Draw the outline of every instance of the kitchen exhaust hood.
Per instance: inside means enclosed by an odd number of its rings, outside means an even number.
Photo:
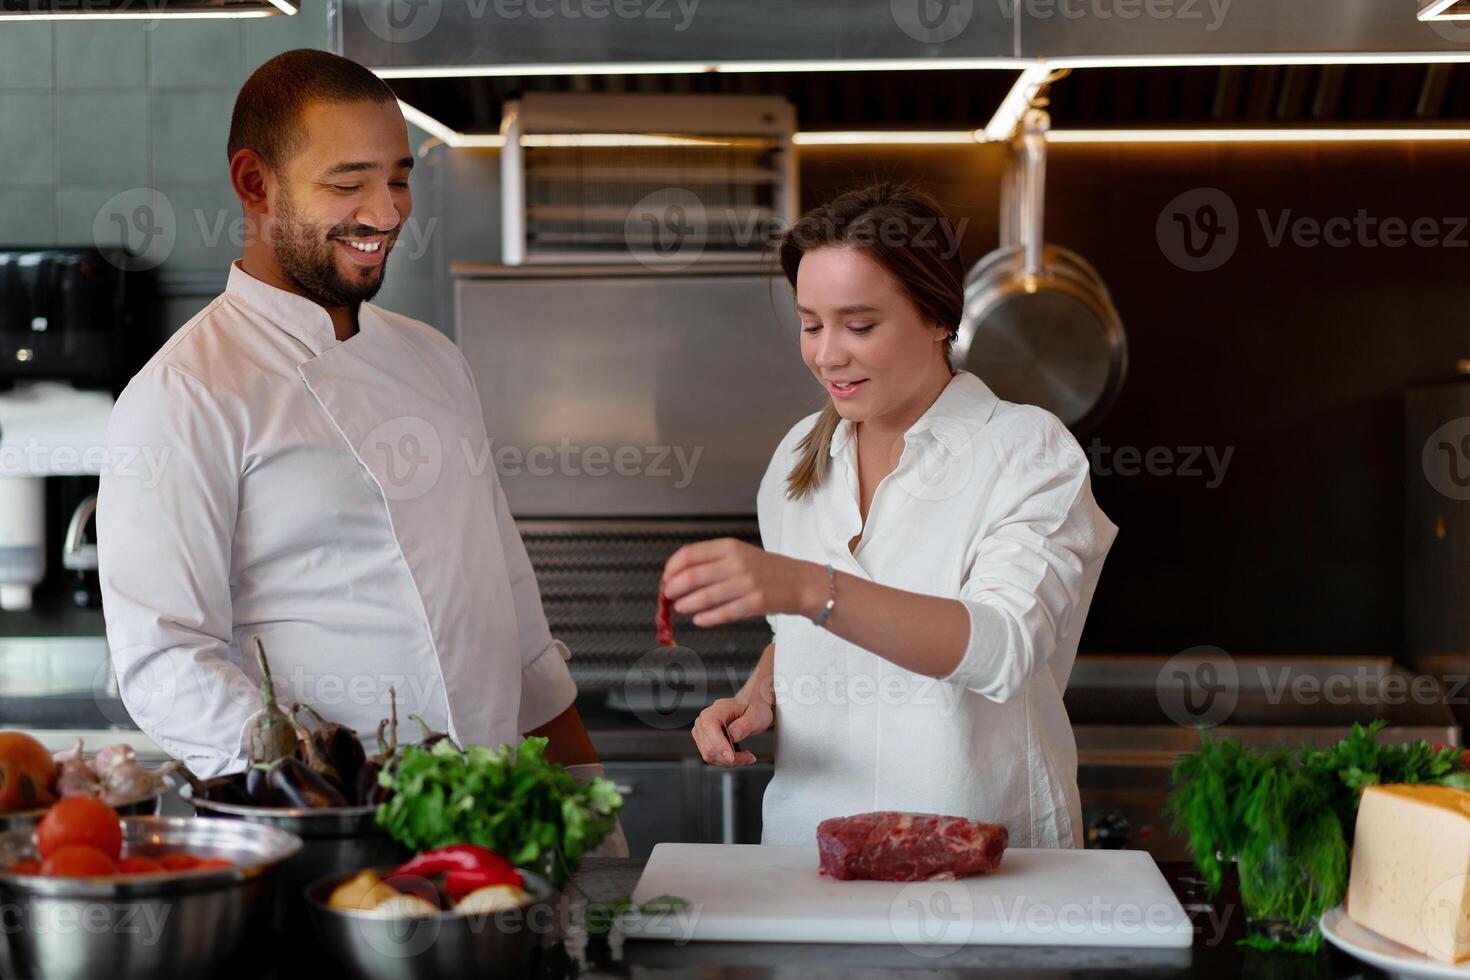
[[[332,0],[340,51],[389,77],[446,74],[582,74],[907,68],[1018,68],[1040,60],[1074,67],[1128,64],[1312,63],[1381,58],[1428,61],[1470,59],[1470,26],[1439,18],[1461,12],[1462,4],[1434,13],[1443,0],[1425,4],[1423,21],[1413,0],[923,0],[842,0],[838,2],[759,0]]]
[[[1072,74],[1052,89],[1054,137],[1152,139],[1151,133],[1194,134],[1215,130],[1228,139],[1270,131],[1295,139],[1349,132],[1375,138],[1470,138],[1470,129],[1454,128],[1470,111],[1470,0],[1401,0],[847,0],[824,3],[759,0],[331,0],[331,29],[338,50],[382,74],[405,104],[442,126],[456,145],[497,145],[502,106],[528,92],[691,93],[783,96],[797,106],[796,144],[878,142],[881,135],[944,142],[1008,138],[1011,107],[1024,105],[1026,85],[1064,67]]]

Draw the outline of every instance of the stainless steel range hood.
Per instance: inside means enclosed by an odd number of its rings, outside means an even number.
[[[1246,59],[1321,61],[1368,55],[1454,60],[1470,58],[1470,27],[1454,21],[1420,21],[1410,0],[912,0],[845,0],[829,2],[778,0],[428,0],[333,0],[339,51],[388,75],[477,72],[489,74],[595,74],[613,71],[739,70],[818,70],[845,63],[917,62],[930,66],[1015,68],[1039,60],[1090,63],[1132,59],[1178,63]]]

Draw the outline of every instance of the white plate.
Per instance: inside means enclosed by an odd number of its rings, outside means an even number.
[[[1395,976],[1413,978],[1447,978],[1451,980],[1470,980],[1470,959],[1454,965],[1429,958],[1353,921],[1346,913],[1344,906],[1340,905],[1323,915],[1319,925],[1324,937],[1334,945],[1348,953]]]

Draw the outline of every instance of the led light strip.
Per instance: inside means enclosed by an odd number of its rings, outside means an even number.
[[[126,10],[114,12],[102,11],[91,11],[15,13],[0,13],[0,21],[38,21],[47,20],[58,21],[110,19],[233,19],[258,18],[278,15],[295,16],[300,9],[290,0],[267,0],[273,9],[226,10],[212,9],[203,9],[169,13],[165,8],[137,11]]]
[[[1447,128],[1407,127],[1403,128],[1303,128],[1183,129],[1051,130],[1047,135],[1048,143],[1211,143],[1282,142],[1469,141],[1470,128]]]
[[[1417,12],[1417,19],[1421,21],[1434,21],[1465,20],[1470,19],[1470,12],[1452,13],[1445,13],[1460,0],[1432,0]]]
[[[682,74],[729,73],[893,71],[914,70],[1016,70],[1035,65],[1034,59],[999,58],[993,59],[885,59],[866,61],[768,61],[705,63],[684,62],[620,63],[585,63],[473,66],[378,67],[371,70],[384,79],[573,75]]]

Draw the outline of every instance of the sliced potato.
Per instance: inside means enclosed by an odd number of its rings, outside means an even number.
[[[513,885],[495,885],[480,888],[464,896],[455,906],[455,911],[462,914],[479,914],[492,913],[521,906],[527,902],[527,893],[522,889]]]
[[[335,888],[329,899],[328,906],[335,909],[353,910],[373,908],[381,898],[372,894],[383,885],[381,879],[374,871],[367,869]]]
[[[386,916],[407,917],[436,916],[442,911],[439,907],[417,895],[401,893],[394,891],[392,895],[372,906],[371,911]]]

